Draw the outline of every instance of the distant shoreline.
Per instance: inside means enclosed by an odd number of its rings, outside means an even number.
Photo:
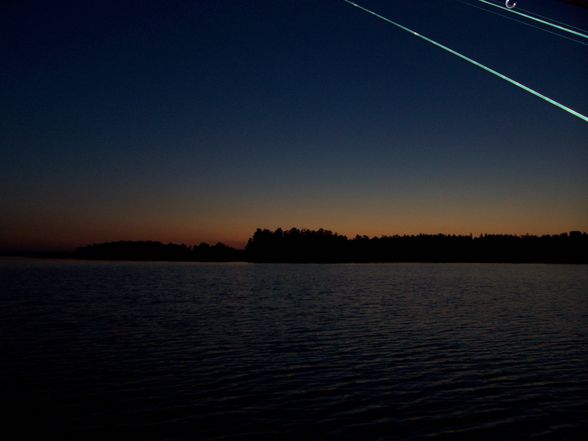
[[[0,262],[3,260],[19,259],[26,260],[42,260],[90,262],[153,263],[191,263],[216,264],[288,265],[290,264],[303,265],[357,265],[392,264],[470,264],[474,265],[479,264],[497,265],[501,264],[524,265],[588,265],[588,261],[584,262],[569,261],[427,261],[423,260],[419,261],[277,261],[267,262],[261,261],[229,260],[225,261],[201,260],[175,260],[153,259],[120,259],[116,258],[108,259],[100,259],[80,258],[73,255],[57,257],[44,255],[37,255],[34,253],[0,253]]]
[[[328,230],[309,230],[293,228],[285,231],[279,228],[273,231],[259,228],[249,240],[245,249],[236,249],[220,243],[213,245],[204,243],[192,246],[152,241],[120,241],[88,245],[73,251],[4,252],[0,256],[11,257],[121,261],[213,262],[280,263],[435,263],[543,263],[588,264],[588,233],[576,231],[554,235],[533,236],[497,235],[466,236],[438,234],[434,235],[390,236],[373,237],[359,236],[351,239]]]

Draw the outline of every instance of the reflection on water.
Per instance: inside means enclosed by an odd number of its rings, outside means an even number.
[[[30,428],[77,439],[117,437],[144,439],[429,439],[578,439],[588,428],[588,301],[588,267],[556,265],[442,264],[292,265],[74,262],[0,260],[0,343],[2,350],[2,390],[11,410],[6,419],[25,434]]]

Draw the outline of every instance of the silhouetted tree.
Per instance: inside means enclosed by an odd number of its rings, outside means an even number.
[[[280,227],[274,231],[258,228],[242,251],[219,243],[211,245],[204,243],[191,247],[181,244],[166,244],[150,241],[124,241],[90,245],[77,250],[76,257],[88,259],[129,260],[212,261],[291,262],[398,262],[402,261],[419,262],[509,262],[588,263],[588,234],[578,231],[556,235],[533,236],[497,235],[486,234],[476,237],[469,235],[426,235],[369,237],[357,235],[350,240],[346,237],[325,229],[314,230],[293,228],[284,231]]]
[[[256,262],[395,262],[402,261],[425,262],[553,262],[588,263],[588,235],[579,231],[552,236],[548,235],[543,236],[485,235],[476,238],[471,235],[428,235],[422,234],[410,236],[385,236],[370,238],[358,235],[352,240],[322,228],[316,231],[293,228],[284,232],[280,229],[274,231],[258,229],[249,241],[245,250],[247,259]]]

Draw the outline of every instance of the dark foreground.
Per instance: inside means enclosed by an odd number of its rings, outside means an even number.
[[[524,263],[588,263],[588,234],[577,231],[555,235],[533,236],[496,235],[468,236],[442,235],[390,236],[375,237],[357,236],[352,239],[327,230],[301,230],[294,228],[286,231],[279,229],[274,231],[258,229],[249,240],[244,250],[234,249],[221,243],[211,246],[205,243],[190,247],[185,245],[171,244],[149,241],[139,242],[125,241],[96,244],[83,247],[69,255],[58,255],[53,257],[72,257],[84,259],[165,261],[226,261],[310,263],[377,262],[481,262]]]
[[[21,440],[36,432],[38,438],[77,439],[198,440],[288,439],[331,440],[507,439],[581,440],[588,429],[588,357],[587,310],[588,275],[587,266],[464,264],[295,265],[168,263],[125,263],[58,261],[0,261],[1,306],[0,311],[1,389],[9,411],[3,415],[5,430],[16,427]]]

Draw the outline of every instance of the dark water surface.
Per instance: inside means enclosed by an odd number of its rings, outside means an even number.
[[[437,264],[289,265],[164,263],[129,263],[0,260],[0,323],[2,401],[11,408],[3,418],[24,435],[33,431],[75,439],[323,439],[329,440],[430,439],[582,439],[588,428],[588,266],[555,265]]]

